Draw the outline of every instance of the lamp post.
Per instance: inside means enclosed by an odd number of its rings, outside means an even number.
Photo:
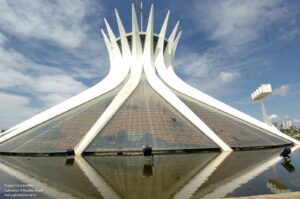
[[[265,105],[263,99],[269,95],[271,92],[272,94],[272,89],[271,84],[261,84],[261,86],[256,89],[251,95],[251,99],[260,101],[262,116],[262,121],[271,126],[273,126],[273,125],[270,120],[267,113]]]

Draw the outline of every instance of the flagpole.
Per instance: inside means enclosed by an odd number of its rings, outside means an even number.
[[[143,29],[143,17],[144,17],[146,21],[146,17],[142,9],[143,5],[142,6],[142,2],[140,2],[137,0],[134,1],[135,4],[138,8],[140,12],[140,30],[142,33]]]
[[[143,21],[142,8],[143,7],[142,2],[140,2],[140,6],[141,10],[140,17],[141,29],[141,33],[143,30]]]

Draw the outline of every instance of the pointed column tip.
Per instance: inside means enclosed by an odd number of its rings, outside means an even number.
[[[153,15],[154,9],[153,3],[152,5],[151,3],[149,18],[148,16],[148,20],[150,20],[151,15]]]
[[[182,34],[182,33],[181,29],[180,31],[176,37],[176,38],[172,46],[171,45],[172,51],[172,58],[174,58],[178,43],[179,43],[179,40]]]
[[[168,11],[166,15],[165,20],[169,18],[170,15],[170,11]]]
[[[135,6],[132,2],[132,30],[133,34],[139,34],[139,29],[137,19],[135,7]]]
[[[115,15],[117,20],[117,24],[118,23],[120,23],[121,20],[117,9],[115,7]],[[119,24],[118,24],[118,25],[119,25]]]
[[[173,43],[174,41],[177,30],[179,26],[180,21],[178,20],[171,33],[169,37],[169,40],[172,40]]]
[[[115,7],[114,11],[115,9],[115,13],[116,17],[119,17],[120,19],[118,11]]]
[[[170,12],[167,12],[167,13],[162,26],[159,34],[159,38],[157,43],[155,51],[155,56],[157,57],[161,52],[161,55],[163,55],[164,43],[166,32],[168,24]],[[162,57],[164,56],[160,56]]]
[[[105,18],[104,17],[104,22],[107,29],[108,29],[109,24],[108,23],[107,19]]]
[[[134,3],[131,4],[131,7],[132,15],[134,11],[135,13],[135,7]]]
[[[149,24],[153,23],[154,13],[154,7],[152,3],[151,6],[150,11],[148,19],[148,24],[147,28],[148,28]]]
[[[170,11],[168,11],[165,18],[163,26],[164,25],[166,25],[167,27],[168,23],[170,14]]]

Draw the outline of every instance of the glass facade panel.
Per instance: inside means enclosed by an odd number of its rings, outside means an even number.
[[[75,108],[52,119],[33,128],[19,135],[8,140],[0,145],[0,152],[27,153],[56,153],[65,152],[69,150],[74,148],[97,120],[111,102],[115,96],[122,86],[121,85],[112,91],[101,96]]]
[[[85,158],[87,161],[97,172],[111,187],[121,198],[141,199],[140,198],[146,199],[161,198],[173,198],[175,194],[191,180],[199,172],[212,161],[219,154],[215,153],[200,153],[196,154],[170,155],[157,155],[153,157],[152,161],[149,162],[145,161],[145,157],[141,156],[86,156]]]
[[[198,117],[212,129],[215,133],[231,147],[252,147],[273,146],[280,145],[291,144],[291,142],[272,134],[267,131],[257,127],[240,119],[223,112],[203,103],[195,100],[189,97],[178,92],[174,91],[177,95]]]
[[[219,148],[219,147],[188,121],[151,88],[144,75],[142,75],[141,80],[137,88],[112,118],[88,147],[85,152],[125,151],[141,151],[143,146],[151,144],[154,150],[206,149]]]

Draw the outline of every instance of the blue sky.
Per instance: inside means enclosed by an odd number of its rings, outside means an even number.
[[[259,103],[250,101],[250,93],[263,83],[271,83],[274,91],[265,101],[269,115],[276,119],[287,119],[300,123],[300,63],[300,2],[296,0],[254,0],[250,1],[238,0],[215,1],[209,0],[204,1],[198,0],[157,0],[144,2],[144,9],[147,16],[151,2],[155,7],[155,31],[158,33],[167,11],[171,10],[169,32],[178,20],[180,20],[180,29],[183,33],[177,52],[174,64],[177,74],[190,84],[207,93],[250,115],[260,119]],[[5,129],[74,95],[97,83],[107,74],[109,67],[108,55],[99,29],[104,27],[103,19],[105,16],[115,31],[117,30],[114,14],[114,8],[118,9],[127,31],[131,29],[131,16],[130,5],[133,1],[128,0],[66,1],[62,0],[52,1],[0,0],[0,128]]]

